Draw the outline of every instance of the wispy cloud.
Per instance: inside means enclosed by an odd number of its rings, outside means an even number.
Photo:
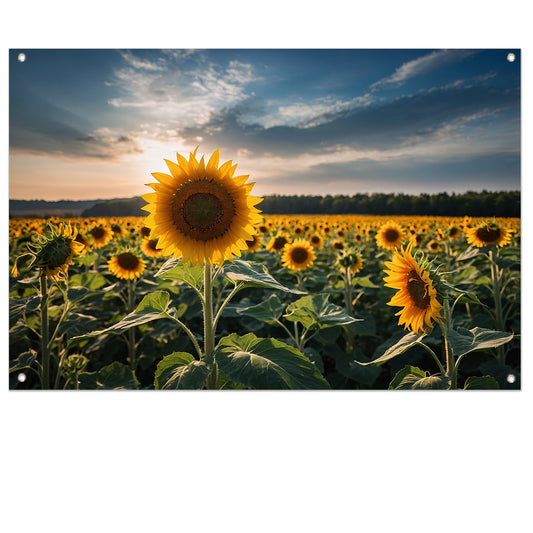
[[[276,153],[286,156],[300,154],[326,153],[337,150],[341,147],[349,148],[386,150],[393,147],[408,146],[441,134],[446,127],[458,130],[461,125],[489,109],[493,111],[511,104],[516,98],[516,94],[494,90],[483,86],[449,86],[441,89],[433,89],[375,104],[343,109],[337,112],[314,117],[314,124],[304,127],[297,125],[284,125],[265,127],[260,120],[250,121],[249,107],[253,107],[253,100],[233,107],[224,108],[220,113],[213,114],[208,124],[184,128],[182,134],[187,138],[202,136],[211,144],[225,146],[234,151],[244,146],[257,157],[269,153]]]
[[[257,79],[254,74],[252,65],[236,60],[230,61],[226,64],[217,64],[207,61],[200,52],[186,51],[165,51],[155,62],[136,59],[131,53],[127,57],[126,64],[115,70],[113,80],[109,83],[115,86],[122,95],[109,100],[109,104],[115,107],[126,107],[135,109],[141,122],[154,121],[180,125],[200,125],[208,121],[211,114],[215,113],[225,106],[234,105],[249,96],[246,91],[246,84]]]
[[[391,86],[396,87],[402,85],[408,80],[412,78],[428,72],[446,63],[462,60],[476,53],[474,50],[437,50],[421,57],[404,63],[396,69],[394,73],[387,77],[380,79],[369,87],[373,91]]]

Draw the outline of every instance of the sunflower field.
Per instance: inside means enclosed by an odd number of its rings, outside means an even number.
[[[216,152],[206,165],[192,154],[188,161],[178,154],[178,164],[167,161],[171,174],[154,173],[153,193],[146,194],[148,217],[10,219],[10,276],[9,297],[10,389],[520,389],[520,219],[402,216],[389,217],[354,215],[301,216],[261,215],[246,176],[233,177],[235,166],[229,162],[219,166]]]

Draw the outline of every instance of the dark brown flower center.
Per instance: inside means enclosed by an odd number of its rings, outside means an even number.
[[[246,240],[246,243],[248,247],[249,248],[253,247],[257,241],[257,236],[253,235],[251,240]]]
[[[233,200],[230,194],[222,185],[205,179],[187,183],[177,191],[174,197],[172,207],[172,217],[175,225],[180,231],[196,240],[207,241],[221,236],[228,230],[235,215],[235,209]]]
[[[140,231],[141,235],[141,236],[145,237],[149,237],[150,233],[150,228],[143,226]]]
[[[276,250],[282,250],[287,243],[287,239],[284,237],[276,237],[273,244],[273,249]]]
[[[413,303],[420,309],[427,309],[430,304],[430,297],[428,293],[428,285],[420,277],[416,270],[412,269],[407,276],[407,290],[412,299]]]
[[[301,247],[297,247],[293,248],[290,255],[293,262],[299,264],[305,263],[309,256],[308,252],[305,248]]]
[[[384,234],[385,240],[392,243],[397,241],[400,235],[399,234],[397,230],[390,228],[386,230]]]
[[[340,250],[344,249],[344,246],[342,242],[338,241],[332,244],[334,249],[338,249]]]
[[[320,237],[316,236],[312,236],[311,238],[311,242],[314,244],[319,244],[320,242]]]
[[[492,243],[498,241],[501,235],[501,228],[494,228],[487,226],[478,229],[476,233],[478,239],[485,243]]]
[[[103,238],[105,234],[105,230],[101,227],[96,227],[91,230],[91,235],[92,235],[94,239],[101,239]]]
[[[148,242],[148,248],[149,248],[154,251],[161,251],[159,250],[161,249],[157,248],[158,240],[157,238],[153,239],[150,239]]]
[[[138,267],[139,263],[139,259],[131,253],[122,253],[117,256],[117,262],[120,267],[125,270],[130,271],[134,271]]]

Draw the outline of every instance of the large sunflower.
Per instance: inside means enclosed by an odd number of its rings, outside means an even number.
[[[377,233],[375,238],[378,246],[393,251],[398,247],[399,247],[405,237],[404,231],[400,225],[391,220],[381,226]]]
[[[490,245],[496,245],[501,247],[510,243],[512,234],[511,231],[501,226],[495,222],[484,222],[474,227],[465,229],[468,244],[478,247],[482,247]]]
[[[309,242],[304,239],[296,239],[293,243],[289,243],[285,245],[282,257],[282,265],[293,270],[304,270],[313,264],[316,256]]]
[[[245,240],[250,240],[255,231],[254,226],[263,220],[255,206],[263,199],[249,196],[254,183],[246,184],[247,175],[233,177],[236,167],[230,160],[219,167],[219,150],[214,151],[206,166],[203,157],[197,162],[195,150],[190,156],[188,161],[178,153],[177,158],[178,164],[166,159],[170,174],[156,172],[151,174],[160,182],[147,184],[156,191],[142,196],[148,203],[143,209],[150,212],[144,224],[151,229],[151,238],[159,238],[158,246],[162,248],[164,255],[182,256],[184,263],[201,264],[220,264],[226,259],[232,260],[234,254],[240,257],[241,251],[248,248]]]
[[[133,279],[139,277],[145,269],[145,262],[134,254],[130,252],[126,251],[113,256],[108,262],[108,270],[119,279]]]
[[[418,333],[424,330],[424,325],[431,327],[433,319],[437,321],[443,320],[440,314],[443,307],[437,298],[437,291],[430,276],[428,265],[420,264],[411,254],[411,243],[405,249],[395,250],[392,261],[384,262],[389,269],[384,271],[388,276],[384,278],[385,285],[398,290],[387,305],[403,307],[395,316],[399,316],[399,325],[404,324],[405,329],[410,328],[413,332]]]

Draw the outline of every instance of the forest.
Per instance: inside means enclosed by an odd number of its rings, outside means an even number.
[[[520,191],[505,191],[493,192],[484,190],[480,192],[469,191],[464,193],[447,193],[410,195],[402,193],[360,193],[353,195],[265,195],[260,205],[261,211],[265,214],[341,214],[427,216],[463,216],[467,214],[474,217],[520,217]],[[83,202],[47,202],[10,200],[10,215],[20,217],[64,215],[88,217],[109,216],[145,216],[146,212],[142,208],[146,203],[140,196],[130,198],[92,201],[83,207]]]

